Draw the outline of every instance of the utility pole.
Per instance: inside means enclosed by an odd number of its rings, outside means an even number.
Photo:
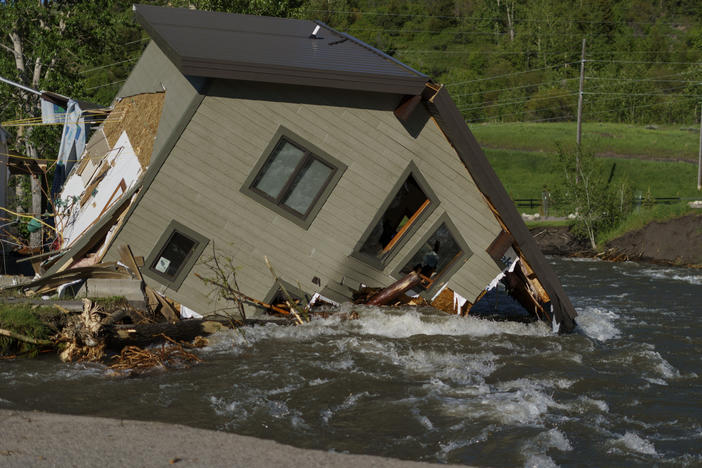
[[[702,190],[702,106],[701,104],[700,125],[700,134],[699,149],[698,170],[698,174],[697,187],[698,191]]]
[[[579,91],[578,100],[577,123],[576,150],[576,169],[575,182],[579,183],[580,165],[581,146],[582,126],[582,117],[583,97],[584,79],[585,59],[586,39],[583,37],[582,44]]]
[[[579,94],[578,100],[577,123],[577,132],[576,143],[579,148],[581,144],[582,124],[583,91],[584,85],[585,54],[586,44],[586,40],[584,37],[582,41],[581,64],[580,71]]]

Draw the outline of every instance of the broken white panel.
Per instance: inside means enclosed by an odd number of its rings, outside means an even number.
[[[120,151],[113,151],[104,162],[112,164],[94,190],[90,197],[81,208],[79,202],[73,205],[66,224],[60,226],[64,241],[63,247],[69,247],[88,229],[98,220],[100,216],[116,203],[137,181],[142,172],[142,168],[126,133],[123,131],[114,148],[120,148]],[[73,179],[74,174],[69,180]]]
[[[181,318],[191,318],[200,319],[204,317],[200,314],[189,308],[184,305],[180,305],[180,314]]]
[[[518,256],[512,247],[510,246],[505,252],[500,259],[500,261],[504,267],[507,267],[511,265]]]
[[[466,304],[467,300],[466,298],[460,295],[454,291],[453,294],[453,306],[455,311],[456,309],[456,315],[460,315],[462,309],[465,304]]]
[[[105,239],[102,245],[97,252],[97,257],[102,258],[105,254],[108,248],[111,244],[112,240],[116,234],[119,227],[119,222],[111,227],[107,234],[106,233]],[[137,194],[132,195],[132,202],[136,198]]]
[[[40,99],[41,103],[42,121],[43,124],[63,124],[65,121],[65,117],[66,109],[50,101],[44,99]]]
[[[486,288],[487,291],[491,291],[492,289],[496,288],[500,281],[505,276],[506,272],[513,272],[520,258],[515,258],[508,267],[504,269],[501,273],[496,276]]]
[[[319,293],[315,293],[312,297],[307,306],[307,308],[309,308],[313,306],[316,302],[321,301],[332,305],[338,308],[339,304],[339,303],[330,299],[330,298],[323,296]]]
[[[82,111],[77,102],[68,100],[68,108],[65,117],[61,141],[57,160],[63,162],[68,174],[78,158],[82,156],[85,148],[86,140],[86,131],[84,122],[82,119]]]

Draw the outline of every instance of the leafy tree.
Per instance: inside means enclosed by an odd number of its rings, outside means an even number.
[[[92,2],[62,1],[15,0],[0,3],[0,30],[4,32],[0,38],[0,75],[34,90],[49,90],[75,98],[89,97],[85,86],[86,77],[81,71],[110,52],[119,53],[120,49],[116,44],[117,33],[116,22],[124,20],[118,14],[128,9],[127,1],[101,0]],[[60,127],[21,126],[8,128],[11,135],[10,147],[14,150],[33,158],[50,159],[55,158],[60,137]],[[0,87],[0,98],[4,104],[0,114],[3,121],[36,117],[40,115],[40,100],[37,94],[3,84]],[[31,176],[31,213],[36,217],[42,212],[41,179],[36,176]],[[33,233],[30,242],[32,248],[41,245],[41,232]],[[17,182],[17,187],[24,187],[23,182]],[[22,190],[18,190],[18,194],[22,199]],[[108,55],[109,59],[114,59],[115,55]]]
[[[559,159],[563,178],[556,182],[552,197],[555,203],[575,215],[575,233],[589,241],[592,249],[597,249],[597,235],[616,226],[631,210],[631,190],[627,181],[612,183],[612,170],[604,165],[603,160],[595,158],[592,152],[584,151],[579,147],[574,151],[566,151],[562,148],[559,149]]]

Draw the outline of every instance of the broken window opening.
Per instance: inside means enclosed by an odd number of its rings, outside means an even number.
[[[421,275],[425,277],[428,284],[427,289],[452,266],[462,257],[463,251],[449,229],[444,221],[426,241],[422,243],[420,247],[400,271],[401,274],[407,274],[413,271],[419,271]]]
[[[181,267],[195,247],[197,242],[176,231],[174,231],[171,235],[166,244],[151,265],[150,268],[159,274],[170,280],[174,279]]]
[[[251,185],[251,189],[278,206],[301,218],[306,218],[332,179],[337,169],[312,153],[282,137]]]
[[[422,188],[413,174],[410,173],[399,188],[380,219],[376,224],[368,237],[359,249],[359,252],[384,262],[389,254],[408,233],[412,228],[417,226],[422,215],[429,212],[433,201]]]
[[[208,243],[208,239],[198,233],[175,221],[172,221],[156,244],[145,263],[148,267],[144,269],[144,274],[166,285],[172,289],[178,289]]]

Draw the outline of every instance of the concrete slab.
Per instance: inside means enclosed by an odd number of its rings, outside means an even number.
[[[128,301],[144,302],[144,296],[141,287],[141,281],[134,279],[98,279],[90,278],[83,284],[76,294],[77,298],[90,297],[92,298],[101,297],[124,296]]]

